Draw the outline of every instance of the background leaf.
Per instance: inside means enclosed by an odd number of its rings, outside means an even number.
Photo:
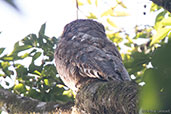
[[[108,18],[107,17],[107,22],[113,27],[117,27],[113,21],[112,21]]]
[[[150,45],[157,43],[161,40],[166,37],[166,36],[171,30],[171,28],[162,28],[158,30],[156,34],[152,37],[152,41]]]

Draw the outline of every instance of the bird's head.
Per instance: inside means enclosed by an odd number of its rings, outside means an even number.
[[[64,29],[62,36],[63,37],[70,35],[68,36],[70,36],[78,34],[80,32],[89,34],[89,31],[95,31],[100,33],[101,34],[105,35],[105,31],[104,27],[101,23],[94,21],[91,19],[78,19],[74,21],[73,21],[65,26]]]

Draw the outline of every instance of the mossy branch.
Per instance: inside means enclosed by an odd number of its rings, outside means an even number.
[[[52,113],[71,114],[71,113],[78,114],[84,114],[82,113],[89,114],[114,114],[112,113],[119,114],[137,114],[138,108],[137,110],[138,98],[137,100],[138,92],[138,85],[135,83],[131,81],[126,82],[110,81],[111,82],[97,80],[93,80],[88,82],[84,84],[76,96],[75,103],[70,103],[64,104],[60,102],[44,102],[34,99],[26,97],[22,97],[13,93],[8,91],[1,88],[0,91],[0,107],[3,107],[7,112],[12,113]]]

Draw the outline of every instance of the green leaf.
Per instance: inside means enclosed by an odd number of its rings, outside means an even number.
[[[89,16],[86,17],[89,19],[97,19],[97,18],[91,11]]]
[[[155,50],[153,53],[152,57],[152,61],[151,61],[153,66],[156,68],[162,69],[163,71],[167,69],[170,71],[171,71],[170,69],[171,67],[171,62],[170,61],[171,55],[170,50],[171,52],[171,42],[169,39],[168,43],[166,43],[162,45],[160,45],[162,46],[156,49]],[[167,73],[166,71],[165,74]]]
[[[8,61],[11,61],[15,58],[11,56],[6,56],[1,59]]]
[[[123,38],[121,37],[119,32],[115,33],[109,34],[107,34],[107,37],[113,42],[117,43],[117,44],[123,41]]]
[[[127,8],[125,4],[121,1],[120,0],[116,0],[116,2],[124,8]]]
[[[46,23],[44,23],[41,27],[39,32],[39,36],[41,34],[45,34]]]
[[[40,52],[36,52],[33,56],[33,60],[32,58],[33,61],[37,59],[37,58],[41,56],[42,53]]]
[[[153,109],[158,110],[160,106],[160,102],[161,102],[160,100],[161,96],[162,96],[158,90],[158,84],[156,80],[158,77],[158,72],[156,70],[152,69],[149,69],[145,71],[144,76],[144,82],[146,83],[142,88],[141,92],[140,93],[140,105],[143,110],[148,110]]]
[[[6,48],[0,48],[0,56],[2,54],[5,49]]]
[[[95,4],[97,8],[98,5],[98,0],[95,0]]]
[[[164,18],[161,22],[163,26],[171,26],[171,17],[167,17],[169,18]]]
[[[45,86],[46,84],[48,87],[49,83],[49,80],[48,79],[44,79]]]
[[[14,92],[19,93],[17,94],[23,93],[27,90],[26,89],[24,85],[25,84],[20,83],[14,86]]]
[[[158,30],[156,34],[152,37],[152,41],[151,41],[150,45],[152,45],[159,42],[161,40],[166,37],[166,36],[169,32],[170,30],[171,32],[171,28],[162,28]]]
[[[91,6],[91,0],[87,0],[87,1]]]
[[[171,40],[171,31],[168,35],[168,39],[169,37]]]
[[[73,95],[72,90],[67,90],[63,92],[63,95],[65,95],[69,97],[72,97]]]
[[[40,96],[41,96],[41,93],[37,91],[34,89],[30,89],[28,92],[27,96],[37,99],[42,100]]]
[[[114,16],[114,12],[112,11],[116,8],[114,7],[109,9],[108,10],[103,13],[102,13],[101,17],[111,15],[109,16]]]
[[[116,28],[117,27],[115,23],[108,18],[107,17],[107,21],[111,26]]]
[[[128,34],[126,37],[126,39],[127,39],[129,43],[133,43],[133,41],[129,36]]]
[[[130,56],[126,56],[130,58],[125,58],[124,60],[124,64],[130,74],[135,74],[139,71],[142,71],[144,68],[143,64],[147,64],[150,60],[149,54],[145,54],[144,52],[138,52],[135,48],[134,52],[133,50]]]
[[[13,74],[14,72],[11,70],[9,70],[10,65],[11,66],[10,62],[4,61],[6,62],[1,61],[3,62],[0,62],[0,68],[2,72],[1,73],[3,72],[2,76],[4,74],[6,75],[4,76],[9,76]]]
[[[161,28],[163,25],[162,26],[161,22],[167,12],[165,11],[161,11],[163,12],[160,12],[157,16],[155,20],[155,24],[154,28],[157,30]]]
[[[54,64],[46,64],[48,65],[44,66],[44,68],[42,72],[42,75],[47,76],[56,77],[57,72],[56,71],[56,66],[55,68]]]
[[[26,69],[23,65],[19,64],[15,64],[17,73],[17,76],[18,78],[22,77],[22,79],[25,78],[28,73],[27,68]]]
[[[160,9],[162,7],[160,7],[154,3],[152,2],[150,11],[156,11]]]
[[[10,65],[10,63],[8,62],[1,62],[1,67],[4,69],[8,68]]]
[[[38,41],[40,49],[41,48],[47,44],[43,43],[43,38],[39,36]],[[41,36],[42,36],[42,35],[41,34]]]
[[[35,62],[32,62],[29,66],[29,72],[34,74],[35,69],[36,70],[40,72],[41,72],[42,68],[42,66],[38,66],[33,63]]]
[[[34,73],[35,73],[40,76],[41,76],[41,73],[39,71],[35,70]]]
[[[33,47],[37,47],[38,43],[37,39],[38,39],[36,35],[35,34],[31,34],[27,36],[23,39],[22,38],[22,42],[26,45],[32,45]]]
[[[26,53],[20,57],[23,59],[29,56],[29,53]]]
[[[145,29],[137,30],[136,32],[136,36],[134,37],[135,39],[140,38],[147,38],[152,37],[151,31],[153,30],[151,28],[147,28]]]
[[[30,53],[30,56],[33,52],[34,54],[37,50],[37,49],[33,49]]]
[[[78,6],[83,6],[84,4],[78,0],[77,0]]]
[[[129,13],[122,11],[115,11],[113,16],[120,17],[127,16],[131,15]]]
[[[157,16],[155,21],[156,23],[162,20],[167,12],[165,11],[161,11],[163,12],[160,12]]]
[[[30,45],[24,45],[20,46],[19,43],[20,42],[15,43],[14,48],[14,49],[10,55],[16,54],[17,56],[18,52],[19,52],[32,48],[32,46]]]

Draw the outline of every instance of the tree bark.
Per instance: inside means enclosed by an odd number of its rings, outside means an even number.
[[[159,6],[160,6],[167,10],[171,13],[171,0],[150,0],[153,2]]]
[[[41,101],[26,97],[22,97],[3,89],[0,89],[0,107],[3,107],[7,112],[12,113],[22,114],[25,113],[45,113],[43,114],[50,113],[72,114],[137,114],[138,112],[138,106],[137,108],[138,100],[138,86],[136,83],[132,82],[122,82],[114,81],[108,82],[96,80],[92,80],[94,81],[90,81],[83,86],[77,94],[76,96],[75,103],[70,103],[64,104],[60,102],[41,102]]]
[[[113,81],[109,82],[95,81],[92,83],[90,83],[83,87],[78,93],[76,99],[75,105],[80,112],[82,111],[83,112],[90,114],[138,114],[138,86],[136,83],[128,81],[129,82],[123,82]]]
[[[69,114],[71,112],[70,107],[74,105],[72,103],[64,104],[60,102],[43,102],[36,99],[34,99],[27,97],[22,97],[11,92],[7,90],[0,88],[0,109],[9,113],[12,114],[16,113],[17,114],[39,113],[43,114],[54,113],[64,112],[63,113],[67,112]]]

